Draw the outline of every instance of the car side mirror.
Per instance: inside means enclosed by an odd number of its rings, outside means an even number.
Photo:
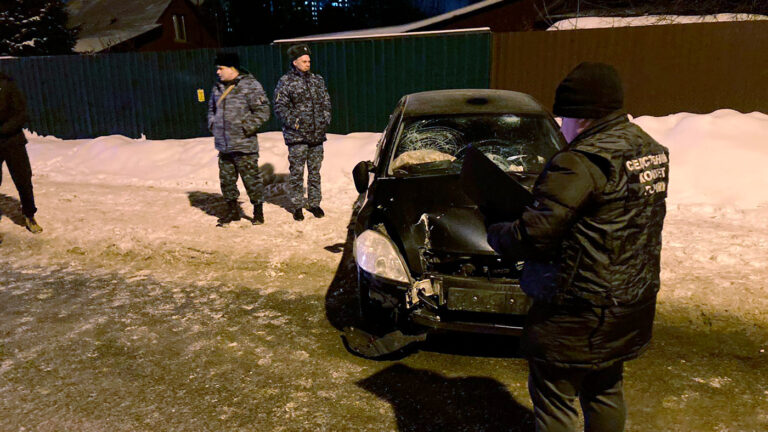
[[[369,174],[373,167],[373,163],[369,161],[361,161],[354,167],[352,173],[353,179],[356,189],[360,193],[364,193],[368,188],[369,178]]]

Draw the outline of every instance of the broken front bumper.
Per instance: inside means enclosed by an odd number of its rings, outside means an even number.
[[[521,334],[524,318],[531,304],[531,300],[522,291],[516,279],[431,275],[410,285],[395,285],[381,280],[361,270],[360,282],[363,289],[367,289],[370,298],[379,302],[385,307],[399,307],[414,323],[436,329],[452,331],[516,335]]]

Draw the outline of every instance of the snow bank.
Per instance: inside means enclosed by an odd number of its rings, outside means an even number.
[[[160,140],[132,139],[118,135],[82,140],[63,140],[53,137],[43,137],[27,132],[28,148],[33,164],[35,175],[45,176],[55,181],[162,187],[218,187],[218,174],[217,155],[211,137],[180,140]],[[331,134],[326,144],[322,173],[325,181],[335,182],[342,179],[350,172],[357,161],[373,158],[376,143],[380,133],[354,133],[344,136]],[[278,173],[288,173],[287,150],[280,132],[259,133],[260,151],[260,164],[272,163]]]
[[[768,16],[755,14],[736,14],[731,13],[727,14],[702,15],[694,16],[666,15],[651,15],[632,17],[586,17],[572,18],[559,21],[546,29],[550,31],[559,30],[565,30],[621,27],[663,25],[672,24],[708,23],[715,22],[746,21],[767,20]]]
[[[768,204],[768,177],[765,172],[768,165],[768,115],[757,112],[743,114],[733,110],[719,110],[706,115],[681,113],[659,118],[644,116],[633,120],[658,141],[670,149],[670,170],[669,201],[673,204],[700,204],[718,207],[731,206],[747,208]]]
[[[768,163],[768,115],[757,112],[744,114],[731,110],[721,110],[705,115],[681,113],[663,117],[640,117],[633,120],[657,140],[669,148],[671,153],[670,204],[693,204],[706,206],[751,208],[768,205],[768,177],[764,174]],[[211,137],[182,140],[159,140],[131,139],[121,136],[109,136],[83,140],[62,140],[28,133],[30,155],[36,176],[46,176],[54,181],[164,187],[192,187],[218,189],[217,155]],[[330,190],[353,189],[350,171],[358,161],[373,159],[380,133],[354,133],[347,135],[329,135],[322,169],[323,183]],[[280,131],[260,134],[260,164],[272,163],[278,173],[288,173],[287,152]]]

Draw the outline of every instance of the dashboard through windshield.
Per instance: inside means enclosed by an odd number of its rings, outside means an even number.
[[[483,115],[464,115],[412,118],[405,118],[400,126],[388,170],[388,174],[400,177],[458,173],[468,145],[478,148],[497,165],[508,173],[533,174],[541,172],[545,163],[560,148],[561,138],[556,126],[549,118],[541,115],[485,114]]]

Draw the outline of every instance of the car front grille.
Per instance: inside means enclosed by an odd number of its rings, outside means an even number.
[[[522,261],[515,261],[509,260],[493,255],[472,256],[457,254],[452,254],[444,253],[438,254],[427,252],[423,254],[427,271],[433,274],[439,274],[451,276],[497,278],[512,279],[519,280],[522,269]]]

